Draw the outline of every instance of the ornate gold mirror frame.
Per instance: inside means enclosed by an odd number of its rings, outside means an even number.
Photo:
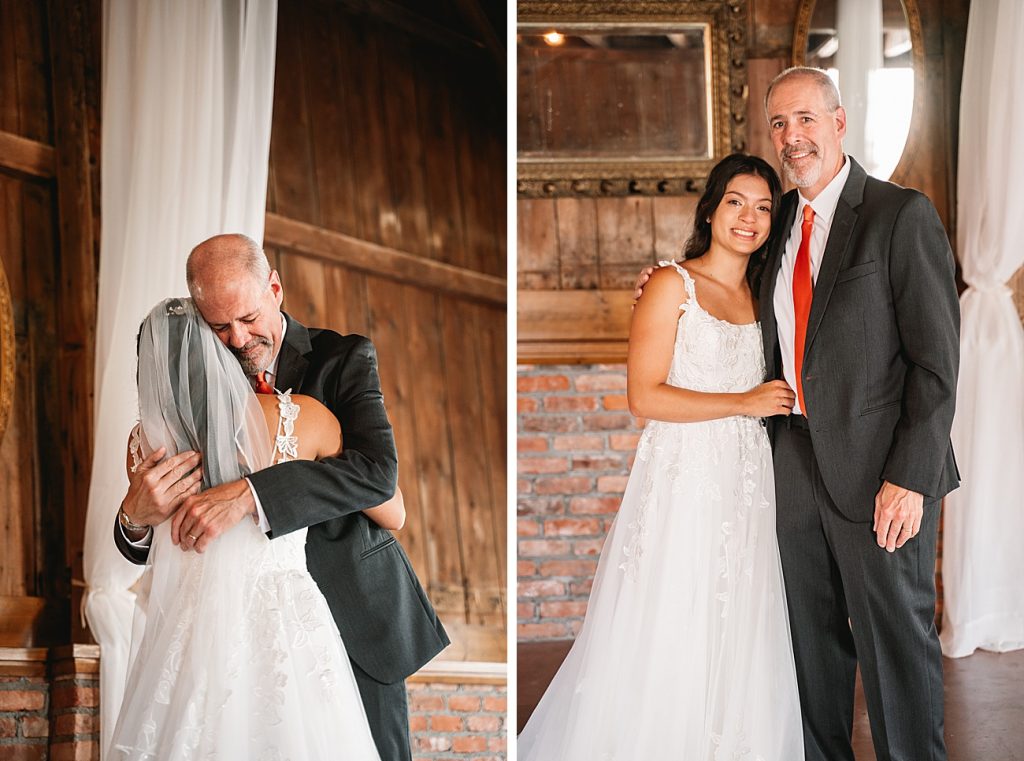
[[[904,184],[921,142],[921,134],[925,131],[914,126],[919,124],[925,112],[926,77],[924,41],[920,13],[917,0],[901,0],[910,33],[912,48],[911,52],[914,71],[914,95],[910,129],[899,160],[896,167],[888,179],[896,184]],[[808,40],[811,23],[817,0],[801,0],[795,23],[792,54],[792,64],[799,66],[805,65]]]
[[[699,192],[709,171],[719,159],[732,152],[745,150],[747,85],[745,43],[747,27],[747,0],[621,0],[617,2],[605,0],[519,0],[517,5],[519,29],[535,34],[539,28],[573,25],[616,30],[631,27],[666,28],[691,24],[707,25],[706,48],[710,56],[708,98],[710,156],[669,158],[659,160],[595,158],[552,160],[536,157],[518,161],[518,196],[524,198],[571,196],[678,195]]]
[[[2,440],[11,413],[15,382],[15,358],[14,325],[12,301],[7,279],[2,263],[0,261],[0,440]]]

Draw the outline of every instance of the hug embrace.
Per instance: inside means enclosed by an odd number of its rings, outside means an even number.
[[[945,760],[941,658],[936,628],[934,575],[940,499],[960,483],[950,441],[959,357],[959,311],[952,252],[936,211],[924,194],[870,177],[842,147],[847,121],[838,90],[824,71],[802,67],[785,70],[769,86],[764,107],[772,141],[792,190],[784,195],[774,170],[761,159],[734,153],[711,170],[683,259],[642,274],[629,338],[628,395],[632,413],[647,420],[619,512],[602,552],[581,633],[518,740],[522,761],[662,759],[789,761],[851,761],[855,673],[859,665],[878,761]]]

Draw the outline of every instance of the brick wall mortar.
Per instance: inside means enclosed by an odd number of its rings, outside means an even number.
[[[49,687],[45,679],[38,677],[9,677],[0,677],[0,758],[35,759],[46,759],[48,754],[49,704]]]
[[[60,674],[51,679],[50,740],[50,761],[98,761],[100,756],[99,749],[100,736],[99,713],[99,681],[97,672]]]
[[[468,761],[505,761],[507,750],[506,730],[507,690],[506,685],[482,685],[435,682],[423,683],[417,682],[408,684],[411,736],[414,761],[433,761],[437,759],[464,759]]]
[[[582,624],[594,572],[606,536],[617,513],[643,422],[630,416],[627,405],[625,364],[603,365],[519,365],[518,370],[517,525],[518,575],[517,615],[519,641],[573,638]]]

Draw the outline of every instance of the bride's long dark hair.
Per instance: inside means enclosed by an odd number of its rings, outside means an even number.
[[[734,153],[722,159],[709,173],[704,192],[697,204],[692,232],[683,249],[683,259],[693,259],[702,256],[709,250],[712,239],[710,219],[720,204],[730,181],[736,176],[749,175],[760,177],[768,184],[771,195],[771,219],[773,228],[777,217],[782,193],[781,182],[775,170],[763,159],[748,154]],[[747,269],[747,279],[752,291],[757,295],[772,235],[770,234],[764,244],[750,256]]]

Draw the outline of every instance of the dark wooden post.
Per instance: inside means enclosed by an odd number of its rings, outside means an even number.
[[[64,502],[65,558],[74,579],[83,579],[82,550],[92,455],[95,339],[97,311],[97,243],[93,227],[94,210],[90,163],[89,120],[86,92],[87,71],[97,69],[98,57],[90,30],[92,4],[87,0],[48,0],[54,117],[54,138],[60,260],[57,284],[58,344],[57,372],[60,383],[52,403],[59,407]],[[83,590],[77,585],[71,591],[71,615],[72,641],[81,642],[90,640],[77,614]]]

